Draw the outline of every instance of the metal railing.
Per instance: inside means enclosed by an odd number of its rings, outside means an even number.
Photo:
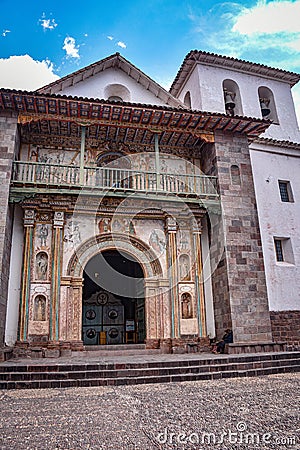
[[[32,162],[15,161],[12,180],[14,186],[34,186],[38,187],[42,185],[51,188],[90,188],[102,190],[113,190],[151,192],[158,192],[162,194],[175,194],[199,196],[217,196],[217,178],[211,176],[188,174],[177,174],[167,173],[145,172],[136,170],[105,167],[84,167],[82,171],[79,166],[51,164]]]

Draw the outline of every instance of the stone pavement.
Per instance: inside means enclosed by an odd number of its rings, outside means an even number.
[[[1,391],[0,404],[1,419],[0,428],[0,448],[4,450],[43,449],[66,449],[141,450],[164,449],[231,449],[300,449],[299,428],[299,390],[300,374],[281,374],[264,377],[229,379],[163,384],[153,384],[133,386],[115,386],[91,388],[47,389]]]

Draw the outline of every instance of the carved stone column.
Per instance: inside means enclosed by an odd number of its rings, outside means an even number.
[[[160,299],[158,287],[158,280],[154,279],[144,279],[145,295],[145,309],[146,331],[146,344],[147,348],[158,348],[160,339]]]
[[[204,295],[203,274],[202,258],[201,239],[202,225],[201,220],[202,219],[198,218],[193,220],[193,244],[194,250],[195,272],[195,286],[197,306],[197,313],[199,336],[202,337],[207,337],[206,322],[205,299]]]
[[[59,304],[60,298],[61,276],[62,247],[63,232],[64,220],[64,213],[60,211],[56,211],[54,214],[53,229],[52,252],[52,267],[51,290],[50,312],[49,331],[49,341],[59,341]]]
[[[180,312],[179,308],[178,287],[178,278],[177,255],[177,241],[176,236],[177,228],[177,224],[175,219],[171,217],[168,217],[166,223],[166,229],[168,236],[167,258],[170,283],[171,312],[171,334],[172,338],[180,338]]]
[[[29,303],[30,288],[31,276],[31,265],[33,246],[33,232],[35,220],[35,210],[24,210],[24,248],[23,257],[22,278],[21,291],[20,308],[19,331],[19,341],[24,342],[27,340],[28,332]]]

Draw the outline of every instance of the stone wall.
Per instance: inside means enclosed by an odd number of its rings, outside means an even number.
[[[213,300],[216,334],[217,339],[221,339],[226,328],[232,328],[231,315],[228,280],[226,256],[223,249],[224,243],[223,239],[219,239],[220,233],[224,234],[222,221],[221,218],[221,208],[213,209],[211,210],[208,208],[207,218],[209,223],[210,235],[210,250],[212,277]],[[201,169],[207,175],[218,176],[217,165],[217,158],[215,148],[213,145],[206,145],[204,151],[202,152]]]
[[[0,347],[4,346],[4,340],[7,300],[10,258],[12,227],[12,207],[8,204],[9,194],[9,189],[12,170],[12,164],[15,152],[18,145],[17,128],[17,114],[8,112],[1,112],[0,119],[0,271],[1,275],[0,290]]]
[[[229,305],[235,342],[272,341],[272,337],[265,276],[260,233],[248,143],[247,136],[216,133],[214,148],[209,157],[205,158],[205,172],[212,172],[209,168],[209,164],[214,165],[219,184],[220,196],[222,207],[222,222],[224,233],[224,239],[225,253],[214,274],[213,279],[214,298],[216,303],[216,317],[220,317],[222,309],[225,314],[225,319],[219,319],[219,328],[226,325]]]
[[[291,311],[271,311],[270,314],[272,330],[273,338],[276,341],[281,341],[286,342],[291,345],[299,349],[300,347],[300,310],[293,310]]]

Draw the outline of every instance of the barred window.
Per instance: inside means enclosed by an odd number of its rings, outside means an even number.
[[[278,184],[279,182],[279,188],[281,200],[283,202],[293,202],[292,190],[291,189],[290,182],[288,181],[280,181],[279,179]]]
[[[281,239],[276,239],[275,237],[274,242],[275,246],[276,256],[277,261],[282,262],[284,261],[282,245],[282,243]]]

